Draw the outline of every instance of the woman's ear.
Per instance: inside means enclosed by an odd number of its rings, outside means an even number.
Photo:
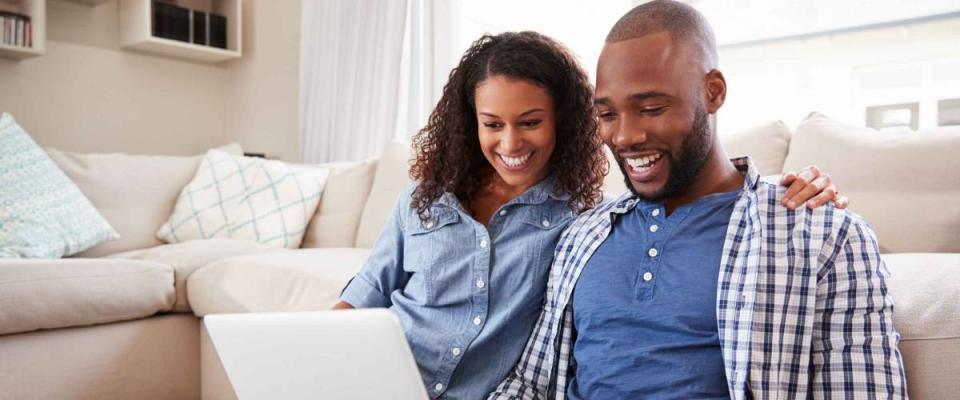
[[[706,104],[708,113],[713,114],[717,112],[721,108],[725,101],[726,93],[726,84],[725,79],[721,71],[715,69],[707,73],[705,81],[706,91]]]

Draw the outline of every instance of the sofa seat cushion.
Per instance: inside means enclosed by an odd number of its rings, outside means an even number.
[[[191,275],[188,280],[187,288],[194,312],[198,316],[221,313],[322,310],[329,309],[337,302],[342,288],[358,272],[369,255],[369,249],[349,248],[294,249],[284,252],[235,257],[213,263]]]
[[[93,259],[30,260],[0,260],[0,335],[28,331],[88,325],[140,318],[171,309],[174,303],[174,273],[171,267],[161,263],[135,260]]]
[[[894,323],[901,336],[900,348],[906,369],[909,394],[911,398],[927,398],[931,399],[952,398],[960,387],[957,378],[960,374],[960,366],[955,361],[960,358],[960,289],[960,253],[901,253],[882,255],[891,275],[887,284],[894,301]]]
[[[176,299],[172,310],[178,312],[187,312],[191,310],[186,288],[187,278],[196,270],[206,265],[219,260],[235,256],[259,253],[282,251],[266,245],[251,241],[226,239],[207,239],[190,241],[115,254],[110,258],[116,258],[142,260],[158,262],[171,266],[174,271]]]

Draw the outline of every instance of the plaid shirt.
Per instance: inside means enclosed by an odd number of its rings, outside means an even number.
[[[745,175],[743,191],[736,203],[726,234],[717,289],[718,331],[731,399],[862,398],[907,398],[905,377],[898,345],[899,337],[893,326],[893,303],[884,281],[890,274],[881,260],[875,234],[860,217],[830,205],[811,210],[804,207],[794,211],[779,205],[786,188],[759,181],[759,175],[748,157],[732,161]],[[581,215],[560,238],[548,283],[544,308],[517,366],[489,398],[566,398],[567,385],[575,369],[572,349],[576,333],[573,324],[572,294],[584,266],[611,231],[614,218],[631,210],[637,201],[630,192]]]

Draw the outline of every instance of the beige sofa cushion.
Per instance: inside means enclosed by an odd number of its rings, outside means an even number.
[[[172,267],[155,262],[105,259],[63,259],[59,260],[0,260],[0,335],[20,332],[104,323],[150,316],[158,312],[170,310],[174,302],[174,276]]]
[[[324,191],[321,196],[319,206],[308,227],[301,248],[346,247],[353,247],[356,242],[357,233],[364,206],[369,195],[374,178],[377,164],[376,159],[362,162],[354,162],[332,163],[324,166],[330,170]]]
[[[955,397],[960,389],[960,365],[956,362],[960,357],[960,254],[916,253],[884,254],[885,262],[892,275],[887,284],[894,301],[894,323],[901,336],[900,349],[904,359],[910,397],[918,399],[943,399]]]
[[[132,259],[159,262],[170,266],[174,269],[176,299],[171,311],[180,312],[187,312],[191,310],[186,288],[186,280],[194,271],[215,261],[235,256],[250,254],[281,251],[270,246],[251,241],[224,239],[206,239],[159,246],[151,248],[131,251],[112,255],[111,258]]]
[[[761,175],[779,175],[783,170],[783,166],[788,153],[792,135],[790,131],[782,121],[773,121],[755,127],[726,135],[721,132],[719,140],[729,158],[733,158],[745,156],[751,156]]]
[[[326,248],[322,249],[299,249],[277,253],[242,256],[216,262],[192,274],[188,279],[187,288],[194,312],[198,316],[221,313],[322,310],[329,309],[337,302],[342,288],[358,272],[369,255],[369,249],[347,248]]]
[[[907,252],[960,252],[960,173],[960,129],[913,132],[909,133],[889,133],[843,124],[815,112],[802,122],[795,132],[784,169],[796,169],[809,164],[815,164],[830,173],[840,190],[851,199],[851,210],[863,216],[876,231],[882,251],[894,253]]]
[[[201,400],[201,375],[199,359],[199,320],[190,314],[171,314],[114,323],[0,336],[0,400],[74,400],[87,399],[110,400]],[[209,400],[217,397],[203,397]]]
[[[130,250],[152,247],[163,244],[156,238],[155,233],[168,218],[182,189],[194,177],[202,156],[183,157],[177,156],[136,155],[121,153],[89,154],[65,152],[48,147],[47,152],[57,165],[80,189],[120,235],[119,239],[102,243],[74,256],[85,258],[93,258]],[[232,154],[242,154],[241,147],[235,143],[217,148]]]
[[[782,121],[772,121],[749,129],[729,134],[720,133],[719,140],[727,155],[732,158],[750,156],[762,175],[777,175],[781,174],[792,135],[790,131]],[[605,145],[605,153],[610,164],[609,172],[604,180],[604,191],[608,194],[614,196],[621,194],[627,190],[623,175],[609,149]]]
[[[410,162],[413,157],[410,144],[401,142],[391,142],[386,148],[376,169],[376,175],[369,196],[366,201],[357,234],[356,247],[370,248],[375,242],[389,217],[400,193],[411,181],[409,174]]]

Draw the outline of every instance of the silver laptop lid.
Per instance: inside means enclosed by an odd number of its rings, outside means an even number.
[[[204,324],[239,400],[274,399],[428,399],[413,357],[398,321],[394,315],[384,308],[359,310],[209,315],[204,318]]]

